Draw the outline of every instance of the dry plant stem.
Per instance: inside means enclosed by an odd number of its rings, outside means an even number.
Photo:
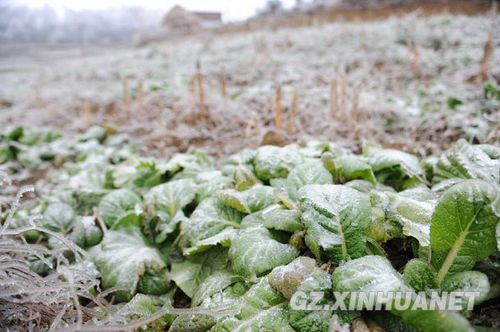
[[[338,106],[339,108],[338,101],[338,97],[337,80],[335,79],[331,81],[330,86],[330,113],[333,119],[334,117],[335,119],[338,113]]]
[[[340,113],[344,116],[346,115],[347,111],[346,107],[347,103],[347,76],[344,71],[341,73],[340,90]]]
[[[85,122],[88,123],[90,122],[92,117],[91,114],[91,106],[90,101],[86,100],[85,100],[83,104],[83,108],[84,114]]]
[[[359,96],[358,92],[355,92],[353,97],[352,104],[352,109],[351,113],[352,119],[354,122],[358,122],[359,120],[358,103],[359,105]]]
[[[487,81],[490,70],[491,61],[493,56],[494,48],[493,33],[495,30],[495,21],[496,17],[497,5],[496,1],[492,1],[492,6],[490,12],[491,22],[491,26],[490,30],[488,34],[488,38],[484,46],[483,51],[483,57],[481,62],[480,69],[479,73],[469,78],[468,82],[482,82]]]
[[[281,131],[282,115],[281,96],[281,86],[276,87],[274,104],[275,116],[275,129],[279,132]]]
[[[227,78],[224,69],[220,75],[220,82],[221,96],[225,99],[227,99]]]
[[[292,92],[291,106],[290,109],[291,110],[289,119],[288,120],[288,133],[292,134],[296,132],[296,128],[295,126],[297,111],[298,99],[298,95],[297,90],[295,87]]]
[[[71,241],[59,233],[49,230],[45,228],[33,225],[34,226],[25,226],[10,230],[1,230],[0,236],[18,236],[29,231],[37,231],[41,232],[46,233],[54,237],[58,240],[62,242],[65,246],[76,254],[77,252],[80,256],[79,258],[87,257],[87,252],[86,252]]]
[[[64,315],[68,309],[71,305],[69,302],[68,304],[64,305],[63,308],[57,315],[53,321],[49,330],[49,332],[51,332],[56,331],[56,330],[62,319]]]
[[[75,288],[75,284],[74,279],[72,274],[66,267],[62,266],[63,267],[60,267],[62,273],[65,277],[69,283],[69,287],[73,301],[73,304],[76,309],[77,315],[77,327],[81,326],[83,322],[83,317],[82,312],[77,293]]]
[[[409,49],[411,66],[413,74],[417,77],[420,76],[420,53],[418,43],[414,40],[412,39],[409,43]]]
[[[93,209],[93,215],[95,219],[96,221],[97,219],[98,224],[104,233],[106,233],[108,229],[107,228],[98,209],[95,206]]]
[[[10,210],[8,214],[7,218],[0,229],[0,236],[4,235],[7,230],[12,219],[15,213],[21,205],[21,200],[25,194],[34,193],[35,189],[33,185],[28,185],[20,188],[17,193],[14,202],[10,206]],[[6,174],[5,177],[2,177],[2,181],[0,183],[0,187],[5,182],[8,186],[13,182]]]
[[[35,99],[37,107],[37,108],[42,109],[43,107],[43,103],[41,95],[39,88],[37,88],[35,94]]]
[[[199,308],[182,309],[172,308],[164,308],[149,317],[137,320],[125,325],[92,325],[76,327],[78,326],[71,326],[58,330],[61,331],[93,331],[97,332],[102,331],[132,331],[148,324],[168,314],[180,315],[183,314],[188,314],[192,315],[197,314],[203,314],[218,317],[237,313],[239,310],[238,306],[231,305],[227,305],[216,308]]]
[[[129,86],[127,78],[122,80],[123,92],[123,105],[125,112],[127,118],[129,118],[131,114],[130,103],[129,89],[128,86]]]
[[[197,75],[195,74],[191,79],[189,82],[189,88],[191,92],[192,100],[192,106],[193,110],[196,106],[197,102],[197,95],[198,97],[197,88]]]
[[[485,141],[486,143],[490,142],[493,138],[498,137],[500,137],[500,123],[498,123],[496,127],[492,129],[490,133],[488,135]]]
[[[483,58],[481,62],[480,73],[479,75],[480,81],[486,81],[488,78],[489,71],[494,49],[493,36],[493,31],[491,30],[488,35],[488,38],[485,44]]]
[[[196,65],[197,74],[196,74],[198,89],[198,95],[199,109],[200,113],[205,113],[206,109],[205,104],[205,100],[203,84],[203,76],[201,70],[201,65],[199,61],[198,61]]]
[[[139,113],[143,113],[144,105],[144,91],[143,82],[139,80],[137,88],[136,101],[137,106],[138,104],[138,109]]]
[[[106,289],[106,290],[99,293],[95,299],[96,300],[100,302],[101,301],[105,300],[105,297],[109,295],[118,291],[127,291],[127,289],[122,287],[113,287]]]

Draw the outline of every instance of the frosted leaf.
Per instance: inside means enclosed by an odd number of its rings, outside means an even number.
[[[291,199],[295,200],[298,199],[298,193],[301,188],[306,185],[311,184],[333,184],[332,175],[324,167],[321,161],[318,160],[314,161],[310,161],[297,166],[291,171],[287,178],[286,183],[287,192]]]
[[[398,150],[390,149],[371,148],[367,150],[367,155],[370,163],[375,173],[393,168],[398,167],[409,177],[420,176],[424,173],[419,163],[418,158],[413,155]]]
[[[497,243],[495,232],[500,216],[500,192],[496,185],[480,180],[466,180],[455,185],[443,193],[433,213],[430,234],[430,242],[433,253],[432,262],[438,271],[440,282],[450,272],[457,272],[471,269],[477,261],[484,259],[497,249]]]
[[[231,189],[219,191],[217,195],[219,199],[223,204],[233,208],[243,213],[248,214],[261,210],[274,203],[275,201],[274,189],[272,187],[259,185],[255,185],[249,189],[241,192]]]
[[[183,249],[183,254],[187,256],[201,252],[219,244],[225,247],[229,247],[232,241],[237,234],[236,230],[232,228],[227,228],[215,235],[196,242],[195,246],[189,248]]]
[[[450,149],[444,152],[440,157],[433,170],[434,174],[433,182],[439,182],[445,179],[453,178],[474,179],[479,179],[493,182],[500,183],[500,160],[492,158],[480,148],[469,144],[465,140],[461,139]]]
[[[344,292],[390,292],[403,291],[407,290],[402,277],[392,266],[385,257],[369,255],[346,262],[335,269],[332,276],[333,287],[334,291]]]
[[[266,278],[262,278],[255,284],[232,305],[239,308],[239,312],[234,316],[225,317],[220,319],[212,329],[213,332],[232,331],[263,331],[292,332],[295,330],[289,325],[285,308],[286,303],[281,293],[272,288]]]
[[[313,271],[316,266],[315,260],[308,257],[300,256],[287,265],[276,267],[268,276],[270,285],[278,290],[288,299],[290,299],[300,285]]]
[[[173,181],[153,187],[144,197],[145,203],[153,205],[155,209],[166,212],[170,217],[174,217],[179,211],[194,200],[196,193],[196,185],[193,180],[185,179]]]
[[[291,232],[294,232],[303,229],[303,225],[300,219],[300,212],[296,209],[287,209],[278,204],[274,204],[256,213],[251,214],[244,218],[241,224],[241,228],[247,227],[251,227],[256,224],[261,225],[269,229]]]
[[[261,180],[268,181],[274,178],[286,178],[292,169],[304,161],[304,159],[300,153],[298,147],[294,145],[290,145],[282,148],[274,146],[264,146],[260,147],[256,150],[256,154],[253,161],[256,176]]]
[[[334,159],[333,162],[335,166],[336,179],[342,183],[348,181],[356,179],[362,179],[367,181],[375,185],[376,180],[372,168],[369,163],[367,159],[361,156],[350,155],[346,155]]]
[[[263,227],[258,226],[241,229],[236,237],[233,238],[229,253],[233,268],[235,272],[247,277],[254,277],[270,270],[277,266],[289,263],[299,254],[297,250],[290,245],[281,243],[274,239],[270,231]]]
[[[307,245],[316,256],[320,256],[322,250],[333,260],[339,262],[346,259],[359,257],[363,255],[365,251],[367,230],[371,219],[371,209],[368,195],[351,188],[340,185],[307,185],[302,188],[299,194],[300,208],[302,212],[302,220],[307,231],[305,240]]]
[[[136,205],[143,203],[140,197],[129,189],[118,189],[106,194],[101,200],[99,204],[99,210],[105,223],[108,227],[113,228],[121,224],[126,219],[138,218],[136,211]]]
[[[102,285],[104,289],[115,287],[123,288],[125,290],[115,293],[116,297],[120,300],[130,300],[135,293],[141,278],[149,270],[156,273],[165,273],[165,263],[157,249],[148,245],[137,227],[130,227],[117,230],[110,230],[106,232],[101,243],[89,250],[90,257],[99,269],[102,277]]]
[[[205,296],[209,296],[218,291],[218,287],[224,288],[231,284],[232,280],[229,266],[230,264],[227,253],[227,249],[219,247],[215,247],[198,254],[192,255],[185,260],[180,262],[173,262],[170,274],[171,278],[182,291],[188,296],[195,299],[196,304],[203,300]],[[221,277],[216,280],[206,279],[215,274]],[[225,287],[220,284],[226,282]],[[214,285],[210,284],[215,281]]]
[[[186,250],[185,254],[189,254],[202,251],[207,249],[211,246],[216,245],[223,242],[229,244],[234,234],[232,230],[238,228],[243,216],[243,214],[232,208],[225,206],[217,199],[212,197],[204,200],[198,205],[190,217],[182,221],[181,226],[182,241],[181,242],[181,247],[191,247]],[[220,234],[226,230],[228,231],[224,234]]]
[[[401,194],[377,192],[372,192],[372,196],[378,196],[378,199],[385,200],[387,201],[385,208],[385,216],[388,221],[395,221],[400,224],[404,235],[413,237],[417,239],[421,246],[428,247],[430,243],[430,226],[433,212],[436,204],[436,200],[419,200],[406,197],[407,196],[414,196],[408,193],[404,194]]]
[[[490,290],[490,283],[487,275],[481,272],[477,271],[462,271],[464,272],[459,272],[446,277],[443,281],[441,287],[442,291],[453,292],[474,292],[477,294],[474,298],[474,304],[478,305],[488,299]],[[463,302],[462,304],[464,308],[467,306],[467,300],[463,298]]]

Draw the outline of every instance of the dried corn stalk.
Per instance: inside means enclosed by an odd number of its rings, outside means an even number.
[[[224,69],[220,75],[220,82],[221,96],[225,99],[227,99],[227,78]]]
[[[288,124],[287,129],[288,129],[288,133],[292,134],[296,132],[295,122],[296,120],[297,111],[298,97],[297,90],[295,87],[292,92],[292,95],[290,111],[290,116],[288,120]]]
[[[196,79],[198,91],[198,100],[200,113],[205,113],[206,109],[205,104],[205,97],[203,85],[203,76],[201,70],[201,65],[199,61],[197,61],[196,66],[197,73],[196,75]]]
[[[337,80],[335,79],[331,81],[330,86],[330,111],[332,118],[335,118],[338,114],[338,110],[339,106],[338,101],[338,95]]]
[[[129,88],[128,80],[126,78],[122,80],[123,94],[123,107],[125,111],[125,113],[127,117],[130,117],[131,113],[130,101]]]
[[[278,132],[281,130],[282,116],[281,96],[281,86],[276,87],[274,104],[275,116],[275,127]]]
[[[139,112],[141,113],[143,112],[144,100],[144,91],[143,82],[141,81],[138,82],[136,97],[136,101],[138,108]]]

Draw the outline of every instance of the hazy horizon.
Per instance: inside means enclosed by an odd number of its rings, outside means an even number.
[[[84,1],[72,0],[7,0],[2,3],[12,5],[25,5],[31,7],[42,7],[46,5],[50,6],[60,15],[64,15],[65,9],[78,11],[83,10],[105,10],[110,8],[123,7],[141,7],[145,9],[160,10],[165,13],[177,4],[189,10],[198,11],[213,11],[222,12],[224,22],[240,21],[244,20],[254,15],[258,9],[263,8],[268,0],[237,1],[231,0],[185,0],[181,1],[177,0],[123,0],[119,1],[115,0],[88,0]],[[295,2],[295,0],[282,0],[284,7],[289,9]]]

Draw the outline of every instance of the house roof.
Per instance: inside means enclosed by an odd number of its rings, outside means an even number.
[[[191,12],[204,20],[211,21],[222,21],[222,14],[219,12],[209,12],[193,11],[195,12]]]
[[[176,5],[166,14],[162,22],[162,25],[173,29],[180,29],[196,27],[201,25],[202,18],[198,16],[178,5]]]

